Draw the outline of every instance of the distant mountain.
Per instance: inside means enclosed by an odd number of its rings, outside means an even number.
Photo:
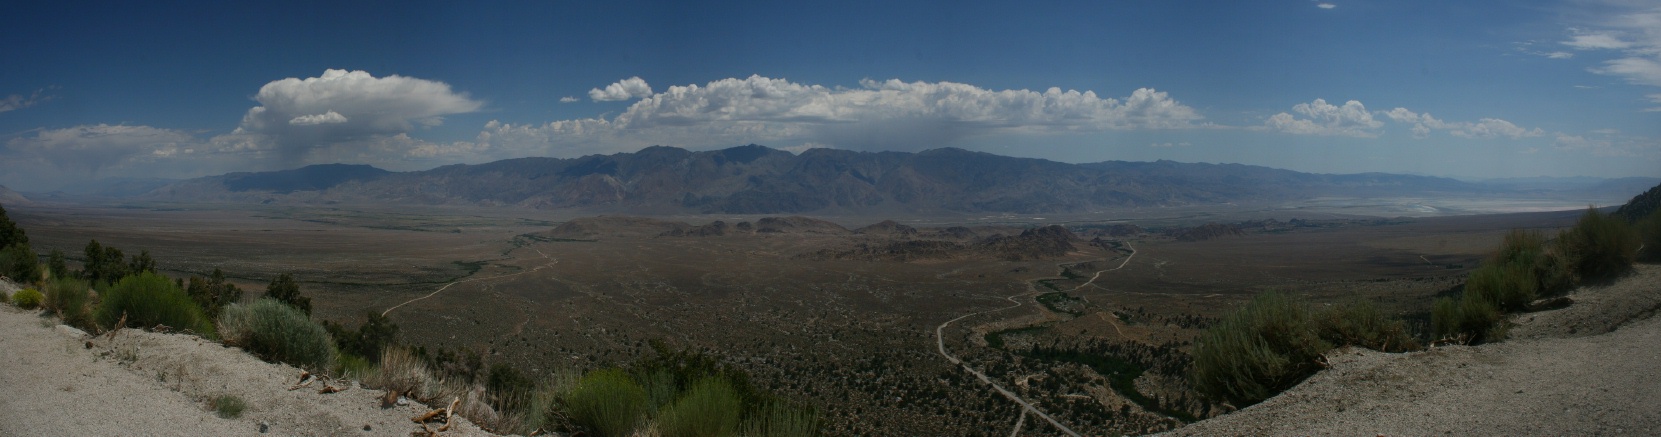
[[[1323,175],[1236,164],[1192,164],[1167,161],[1070,164],[1038,159],[1008,157],[950,148],[911,153],[811,149],[799,155],[756,145],[698,152],[656,145],[636,152],[571,158],[518,158],[476,165],[451,165],[424,171],[389,172],[371,167],[333,164],[277,172],[232,174],[188,180],[162,187],[145,196],[157,200],[287,203],[342,202],[573,208],[632,213],[732,213],[736,214],[962,212],[1049,213],[1097,211],[1109,208],[1278,201],[1319,196],[1375,196],[1489,192],[1490,187],[1444,178],[1386,174]]]

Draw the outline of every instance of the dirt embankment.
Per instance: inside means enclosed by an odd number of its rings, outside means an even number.
[[[0,397],[0,436],[45,435],[408,435],[423,428],[410,420],[428,409],[416,403],[383,409],[380,404],[381,391],[365,388],[349,381],[327,381],[345,392],[320,394],[324,381],[291,391],[302,371],[289,366],[264,362],[244,352],[192,336],[124,329],[111,336],[89,337],[74,328],[55,325],[55,319],[0,304],[0,387],[7,393]],[[228,395],[244,400],[246,408],[237,419],[220,418],[208,406],[211,399]],[[443,435],[489,435],[457,416],[458,428]]]
[[[1661,319],[1651,315],[1661,306],[1661,266],[1640,264],[1634,274],[1612,285],[1583,287],[1572,295],[1576,303],[1564,309],[1514,316],[1510,340],[1492,345],[1439,347],[1419,353],[1389,354],[1347,348],[1328,355],[1334,366],[1281,395],[1242,410],[1171,431],[1168,435],[1651,435],[1661,432]]]

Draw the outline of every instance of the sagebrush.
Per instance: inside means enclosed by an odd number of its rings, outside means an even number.
[[[334,343],[325,329],[296,308],[274,300],[263,298],[249,304],[232,304],[224,308],[220,320],[220,332],[226,343],[241,347],[267,360],[283,362],[315,371],[326,371],[331,369],[336,357]]]

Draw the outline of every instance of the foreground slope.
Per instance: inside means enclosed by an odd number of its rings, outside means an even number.
[[[192,336],[124,329],[111,336],[85,337],[83,333],[64,326],[53,326],[50,319],[6,305],[0,305],[0,386],[7,394],[0,397],[0,435],[213,435],[217,436],[262,435],[407,435],[422,428],[409,420],[427,409],[419,404],[379,408],[381,392],[341,381],[333,384],[350,386],[345,392],[318,395],[319,384],[288,391],[302,371],[287,365],[265,363],[246,353]],[[206,406],[209,399],[223,395],[237,396],[248,406],[239,419],[220,418]],[[488,435],[457,417],[460,429],[443,435]]]
[[[1332,366],[1289,391],[1246,409],[1174,430],[1169,435],[1592,435],[1618,434],[1653,435],[1661,430],[1661,356],[1661,317],[1651,317],[1661,306],[1661,265],[1639,265],[1632,275],[1612,285],[1584,287],[1571,296],[1577,302],[1565,309],[1515,316],[1511,340],[1490,345],[1437,347],[1420,353],[1390,354],[1348,348],[1329,354]]]

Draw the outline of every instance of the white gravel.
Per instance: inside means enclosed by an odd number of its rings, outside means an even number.
[[[425,406],[413,405],[382,409],[379,405],[382,392],[342,381],[334,384],[351,388],[341,393],[318,394],[320,385],[289,391],[302,372],[294,367],[263,362],[241,351],[192,336],[126,329],[111,337],[88,338],[74,328],[53,325],[54,319],[0,304],[0,415],[0,436],[51,435],[142,435],[151,436],[319,435],[406,436],[422,428],[409,419],[427,410]],[[210,398],[233,394],[248,404],[240,419],[222,419],[207,407]],[[444,436],[489,435],[459,417],[457,428]]]
[[[1418,353],[1390,354],[1348,348],[1329,354],[1333,366],[1279,396],[1242,410],[1171,431],[1171,435],[1661,435],[1661,318],[1649,317],[1661,303],[1661,266],[1640,265],[1634,274],[1610,286],[1581,288],[1573,295],[1576,303],[1564,309],[1517,316],[1512,339],[1491,345],[1441,347]]]

